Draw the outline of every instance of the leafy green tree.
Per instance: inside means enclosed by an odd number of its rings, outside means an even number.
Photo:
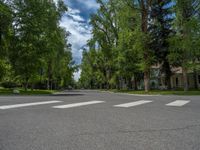
[[[120,80],[126,80],[130,89],[131,85],[131,80],[133,76],[135,77],[140,74],[139,67],[145,72],[145,86],[148,91],[149,73],[152,60],[150,49],[148,49],[148,17],[151,4],[147,4],[142,1],[136,4],[130,0],[122,1],[112,0],[104,2],[105,1],[98,0],[99,5],[100,3],[100,8],[97,13],[92,16],[91,20],[91,24],[93,28],[93,36],[92,41],[93,45],[92,49],[95,49],[97,55],[96,59],[94,56],[94,59],[97,65],[93,66],[91,64],[90,68],[97,70],[99,76],[101,74],[105,80],[106,88],[116,87],[120,87],[119,84]],[[144,14],[144,8],[147,13],[148,14]],[[84,70],[82,70],[82,74],[84,74]],[[88,52],[90,53],[91,48]]]
[[[110,88],[111,86],[112,79],[114,75],[115,69],[114,59],[115,55],[115,50],[118,43],[118,24],[117,11],[117,7],[119,4],[114,0],[106,2],[105,2],[101,0],[96,1],[100,4],[100,7],[96,14],[92,15],[91,20],[91,24],[93,28],[93,37],[92,42],[93,40],[93,45],[97,45],[99,46],[95,49],[98,49],[98,54],[100,54],[102,59],[100,59],[96,60],[101,62],[101,67],[97,67],[101,73],[97,73],[103,75],[105,79],[105,84],[103,85],[107,87],[105,88]]]
[[[8,62],[7,59],[8,55],[8,50],[10,45],[11,31],[12,16],[12,12],[8,5],[7,6],[6,2],[1,0],[0,3],[0,81],[6,74],[6,67]]]
[[[139,64],[140,62],[138,53],[140,52],[134,47],[136,40],[137,36],[137,32],[138,26],[137,27],[138,20],[137,18],[139,17],[135,6],[131,1],[122,1],[120,5],[121,8],[120,8],[118,12],[119,28],[119,38],[117,48],[117,58],[116,56],[117,71],[118,79],[122,79],[126,81],[127,86],[130,90],[133,86],[132,80],[134,76],[135,85],[134,83],[134,88],[137,89],[137,85],[138,75],[140,72],[138,63]]]
[[[67,39],[69,35],[65,30],[61,28],[60,31],[60,44],[57,44],[57,49],[55,57],[53,60],[53,77],[54,83],[56,87],[66,87],[73,84],[73,79],[72,81],[73,73],[75,70],[76,69],[73,61],[72,60],[71,47],[68,43]]]
[[[139,81],[143,76],[145,91],[149,91],[150,89],[149,83],[151,66],[158,63],[162,65],[161,70],[166,76],[166,83],[169,89],[170,89],[171,66],[182,66],[184,71],[183,63],[189,65],[191,64],[197,68],[197,63],[199,59],[199,2],[196,0],[186,0],[182,2],[178,0],[175,2],[168,0],[164,1],[160,0],[107,0],[109,1],[98,0],[100,7],[96,13],[92,15],[91,19],[92,33],[92,37],[88,43],[88,50],[83,50],[83,58],[81,66],[81,74],[80,83],[86,88],[120,88],[122,87],[120,83],[125,81],[128,88],[133,88],[132,78],[135,81]],[[173,29],[172,24],[173,18],[176,23]],[[173,6],[176,6],[175,12],[171,11]],[[137,88],[137,83],[133,83],[136,90]],[[184,11],[185,14],[189,13],[189,16],[179,12]],[[183,17],[179,17],[181,13]]]
[[[188,76],[187,74],[189,69],[195,64],[198,59],[199,47],[198,38],[199,40],[199,21],[197,17],[197,8],[199,8],[199,2],[196,0],[187,0],[183,1],[177,0],[175,9],[176,11],[176,18],[175,23],[176,35],[171,38],[170,39],[170,45],[171,43],[169,58],[172,64],[182,67],[184,86],[184,90],[187,91],[189,87],[188,86]]]
[[[150,89],[150,84],[149,86],[150,78],[150,68],[152,64],[153,59],[152,52],[149,46],[150,37],[148,29],[149,25],[149,17],[151,12],[152,4],[152,0],[138,0],[137,3],[138,3],[138,7],[140,15],[140,23],[139,23],[141,27],[140,34],[140,36],[138,36],[140,41],[137,42],[143,42],[137,44],[138,50],[139,48],[142,54],[142,62],[141,66],[144,73],[144,84],[145,90],[147,93]]]
[[[87,88],[94,88],[93,85],[93,78],[95,77],[94,74],[93,65],[95,65],[94,62],[94,57],[91,57],[91,52],[93,51],[89,50],[91,51],[87,51],[85,48],[82,53],[83,58],[82,59],[82,63],[80,67],[81,69],[81,75],[79,81],[82,87]]]
[[[60,30],[59,23],[64,12],[65,13],[67,10],[67,8],[62,0],[60,0],[58,1],[58,5],[56,8],[55,3],[49,3],[49,9],[47,9],[46,20],[46,25],[44,39],[46,44],[45,45],[45,50],[43,54],[46,64],[44,65],[48,67],[46,68],[47,72],[47,89],[52,89],[54,75],[53,68],[56,57],[58,57],[58,53],[60,52],[60,56],[64,53],[64,49],[67,43],[64,42],[66,42],[64,38],[68,38],[66,36],[67,34]]]
[[[63,14],[67,11],[67,7],[65,6],[63,1],[59,0],[57,5],[52,1],[28,0],[20,1],[22,0],[13,0],[10,5],[14,13],[14,19],[13,24],[14,36],[12,40],[12,47],[9,53],[10,60],[13,68],[15,72],[16,76],[19,76],[23,83],[26,91],[30,82],[33,84],[40,78],[40,82],[44,75],[47,74],[47,88],[50,89],[50,86],[58,87],[58,85],[63,86],[62,82],[68,83],[66,80],[72,80],[73,69],[71,67],[70,63],[72,63],[71,52],[67,42],[68,34],[63,29],[59,27],[59,23]],[[57,70],[56,67],[62,68],[61,70]],[[46,80],[45,76],[42,80]]]
[[[41,18],[45,18],[45,12],[47,7],[43,7],[48,4],[47,3],[39,1],[29,0],[22,1],[18,0],[14,0],[12,4],[11,4],[14,14],[14,23],[13,27],[15,36],[12,41],[12,48],[10,52],[10,58],[13,68],[15,71],[16,75],[20,76],[25,88],[26,91],[27,89],[29,80],[34,77],[37,73],[37,70],[39,66],[41,50],[42,41],[41,38],[44,34],[45,21]]]
[[[12,15],[12,12],[8,5],[3,1],[1,0],[0,3],[0,55],[1,53],[0,57],[6,56],[9,45],[9,39],[11,32]]]

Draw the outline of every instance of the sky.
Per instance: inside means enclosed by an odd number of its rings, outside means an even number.
[[[77,63],[75,64],[79,64],[81,63],[82,55],[82,48],[86,45],[87,41],[91,38],[91,26],[89,25],[90,15],[93,13],[95,13],[99,6],[98,5],[96,2],[96,0],[64,0],[68,7],[68,11],[63,17],[60,24],[61,24],[61,26],[66,28],[66,30],[70,32],[69,43],[72,44],[72,48],[73,60]],[[77,81],[80,76],[80,71],[74,74],[75,81],[76,79]]]

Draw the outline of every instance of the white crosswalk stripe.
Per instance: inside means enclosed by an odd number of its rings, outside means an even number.
[[[166,104],[168,106],[175,106],[180,107],[185,105],[191,101],[188,100],[176,100],[176,101]]]
[[[0,106],[0,109],[5,110],[3,109],[7,109],[17,108],[24,107],[32,106],[41,105],[48,104],[59,103],[63,101],[43,101],[45,102],[40,102],[26,103],[16,104],[12,105],[8,105]]]
[[[139,101],[138,101],[127,103],[116,105],[113,106],[116,107],[122,107],[126,108],[140,105],[150,103],[153,101],[145,100],[141,100]]]
[[[34,106],[38,105],[51,104],[63,102],[64,101],[44,101],[42,102],[36,102],[28,103],[24,103],[9,105],[4,105],[0,106],[0,110],[10,109],[23,107]],[[83,106],[90,105],[94,104],[105,103],[105,101],[86,101],[88,102],[83,102],[75,103],[60,105],[52,106],[52,108],[60,108],[58,109],[70,108]],[[152,102],[154,101],[148,100],[138,100],[140,101],[136,101],[127,103],[118,104],[113,106],[114,107],[118,107],[127,108],[142,105],[147,104]],[[180,107],[185,105],[191,102],[189,101],[191,100],[176,100],[167,104],[164,105],[169,106],[171,106]]]
[[[74,103],[65,105],[53,106],[53,108],[58,108],[62,109],[67,108],[77,107],[89,105],[101,103],[104,103],[104,101],[90,101],[86,102]]]

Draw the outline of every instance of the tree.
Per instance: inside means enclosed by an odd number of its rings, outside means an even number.
[[[62,55],[65,47],[66,49],[67,44],[65,40],[66,37],[67,39],[67,33],[64,33],[64,37],[62,34],[63,34],[59,26],[59,21],[60,21],[63,14],[64,13],[67,11],[67,8],[62,0],[59,0],[56,8],[55,3],[49,3],[49,11],[47,8],[46,20],[47,18],[46,23],[45,34],[44,38],[46,45],[44,55],[43,54],[46,64],[44,64],[48,67],[46,68],[47,72],[47,89],[52,89],[53,79],[53,70],[54,60],[56,59],[57,53],[61,51],[60,55],[61,53]]]
[[[115,62],[116,62],[117,66],[117,70],[116,74],[118,79],[124,79],[122,80],[126,81],[127,87],[129,89],[133,88],[133,85],[132,80],[134,76],[134,88],[137,89],[137,80],[139,80],[138,75],[140,72],[139,68],[140,58],[138,55],[139,51],[135,47],[137,37],[138,25],[138,17],[137,11],[135,6],[132,2],[128,0],[129,1],[124,1],[120,4],[120,8],[118,11],[119,33],[119,38],[117,48],[117,54]],[[118,88],[122,88],[119,85]]]
[[[93,29],[93,36],[92,40],[91,40],[93,44],[92,48],[97,52],[98,57],[94,59],[98,62],[96,66],[90,66],[94,69],[99,71],[98,75],[102,74],[108,88],[115,87],[120,87],[119,83],[125,79],[130,89],[131,85],[131,80],[133,76],[137,77],[137,74],[140,74],[139,68],[143,68],[145,79],[145,86],[147,91],[149,88],[149,73],[152,60],[152,55],[148,46],[149,42],[148,41],[148,18],[150,8],[150,4],[146,5],[146,2],[144,5],[144,1],[139,1],[139,5],[130,0],[123,1],[112,0],[104,2],[102,0],[98,0],[100,7],[96,14],[92,15],[91,22]],[[148,14],[144,14],[144,8]],[[142,14],[138,15],[139,11]],[[82,69],[82,74],[84,73]],[[146,24],[143,23],[146,22]]]
[[[16,76],[19,76],[23,83],[26,91],[28,87],[30,81],[32,84],[38,80],[38,76],[42,76],[47,73],[47,88],[50,89],[50,84],[52,90],[53,83],[56,87],[59,79],[59,86],[63,82],[67,83],[66,79],[67,80],[71,80],[73,70],[71,64],[72,63],[71,52],[67,41],[68,35],[59,25],[59,22],[63,14],[67,11],[67,7],[65,6],[63,1],[59,0],[57,5],[52,1],[28,0],[20,1],[22,0],[14,0],[10,5],[14,13],[14,19],[13,24],[14,36],[12,40],[12,47],[9,55],[12,66],[15,71]],[[55,68],[59,66],[63,66],[59,73]],[[67,72],[70,75],[66,75]],[[61,72],[64,73],[66,74],[61,74]]]
[[[197,16],[197,8],[199,8],[199,1],[195,0],[187,0],[183,1],[177,0],[175,9],[176,11],[176,17],[175,24],[176,34],[174,37],[170,38],[170,51],[171,49],[169,56],[170,61],[177,66],[178,66],[182,67],[184,86],[184,90],[187,91],[189,87],[188,86],[188,75],[187,75],[189,68],[191,68],[196,62],[199,51],[198,42],[197,42],[199,38],[199,22]],[[196,59],[195,60],[195,61],[192,60]]]
[[[54,82],[54,87],[66,87],[73,84],[73,79],[72,81],[73,73],[75,70],[74,62],[72,61],[71,46],[68,42],[67,39],[69,35],[68,31],[67,33],[63,28],[60,28],[59,35],[59,43],[57,44],[56,53],[54,56],[55,57],[51,57],[52,61],[52,85]]]
[[[38,68],[40,63],[41,46],[43,41],[42,36],[43,38],[44,34],[45,21],[40,18],[44,18],[46,14],[46,9],[48,4],[44,2],[44,3],[38,0],[37,1],[31,0],[19,1],[21,0],[14,0],[12,4],[11,4],[14,14],[14,23],[13,27],[15,36],[12,41],[12,48],[10,54],[10,58],[13,68],[15,71],[16,75],[19,75],[24,84],[25,90],[27,90],[29,80],[34,77],[37,73]]]
[[[150,89],[149,83],[150,79],[150,68],[152,64],[152,55],[151,51],[149,47],[149,39],[150,39],[148,31],[149,22],[150,12],[152,5],[152,0],[138,0],[139,7],[139,11],[141,16],[141,24],[140,22],[142,35],[143,40],[143,44],[140,44],[140,50],[141,50],[143,54],[143,58],[142,56],[144,62],[143,62],[144,80],[145,91],[148,92]],[[141,38],[140,40],[142,40]]]
[[[108,2],[104,2],[101,0],[96,1],[100,4],[100,7],[96,14],[92,15],[91,20],[91,24],[93,28],[93,37],[92,42],[93,40],[93,45],[98,45],[98,49],[99,53],[102,57],[103,61],[101,61],[103,68],[102,67],[98,67],[102,69],[103,70],[98,70],[104,75],[106,88],[110,88],[111,86],[111,82],[115,71],[114,58],[115,49],[118,43],[118,36],[117,7],[119,5],[116,0],[112,0]]]
[[[88,46],[88,50],[83,51],[83,60],[81,65],[82,71],[80,80],[84,85],[86,87],[94,88],[98,87],[109,88],[120,88],[122,87],[120,83],[125,82],[128,88],[133,88],[132,82],[133,76],[135,81],[139,80],[142,76],[144,79],[144,85],[146,93],[150,88],[149,83],[151,66],[155,64],[161,64],[161,71],[165,74],[165,78],[168,89],[170,89],[171,66],[184,66],[182,62],[195,65],[199,58],[199,1],[195,0],[190,0],[192,3],[187,0],[183,2],[173,2],[169,0],[164,1],[160,0],[110,0],[108,1],[98,0],[100,7],[96,13],[92,15],[91,19],[92,33],[92,37],[89,41]],[[186,17],[189,15],[184,15],[180,21],[180,10],[186,13],[193,13],[192,17]],[[180,22],[173,28],[172,23],[173,20]],[[171,11],[173,6],[176,6],[176,12]],[[136,90],[137,88],[137,83],[133,83]],[[181,5],[187,5],[188,6],[183,9]],[[192,7],[188,7],[190,3]]]
[[[8,57],[8,51],[10,44],[9,46],[11,35],[11,30],[12,16],[12,12],[8,5],[4,2],[6,1],[0,1],[0,81],[6,73],[6,68],[8,61],[7,63]]]
[[[11,9],[9,7],[4,1],[0,1],[0,21],[1,19],[0,26],[0,55],[2,59],[2,56],[6,56],[9,44],[9,39],[11,32],[12,15]]]
[[[165,85],[166,83],[168,89],[171,89],[171,80],[170,82],[171,74],[172,74],[169,61],[167,57],[169,54],[169,44],[168,40],[173,33],[172,28],[173,14],[172,7],[173,5],[171,0],[164,0],[166,1],[160,0],[153,0],[152,5],[151,13],[150,18],[151,16],[151,21],[150,25],[149,30],[151,37],[150,49],[152,49],[156,58],[154,59],[156,60],[155,63],[159,63],[161,66],[161,72],[165,74]]]

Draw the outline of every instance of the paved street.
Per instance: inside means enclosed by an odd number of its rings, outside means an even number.
[[[200,150],[200,96],[145,96],[120,94],[116,94],[105,92],[91,91],[82,91],[64,92],[58,95],[50,96],[0,96],[0,150]]]

